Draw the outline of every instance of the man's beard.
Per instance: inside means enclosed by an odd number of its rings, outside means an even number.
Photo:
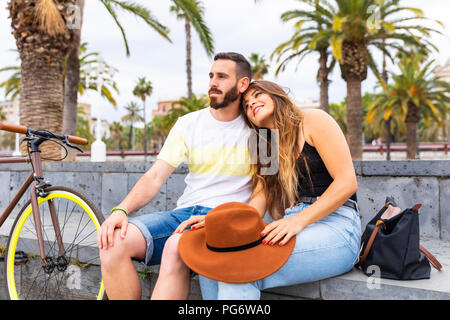
[[[213,100],[210,96],[210,106],[215,109],[219,109],[223,108],[227,106],[231,103],[235,101],[239,98],[239,91],[238,93],[237,82],[236,85],[233,87],[225,94],[224,99],[222,103],[218,103],[215,97]],[[209,91],[213,91],[215,90],[211,90]]]

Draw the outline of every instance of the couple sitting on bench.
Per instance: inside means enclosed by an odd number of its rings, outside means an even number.
[[[251,81],[251,66],[242,55],[235,53],[220,53],[215,56],[209,75],[209,89],[210,107],[180,117],[170,132],[154,164],[138,181],[123,201],[114,208],[98,234],[102,275],[107,295],[111,299],[141,299],[140,280],[131,259],[137,259],[148,265],[160,264],[160,272],[151,299],[188,299],[191,270],[199,274],[203,299],[259,299],[261,289],[311,282],[348,272],[357,260],[360,247],[361,225],[356,202],[357,181],[349,149],[344,135],[332,117],[320,110],[299,110],[282,87],[270,81]],[[190,171],[185,178],[186,187],[174,210],[169,212],[154,212],[128,219],[128,214],[144,206],[152,200],[173,171],[186,160]],[[266,215],[270,222],[262,221]]]

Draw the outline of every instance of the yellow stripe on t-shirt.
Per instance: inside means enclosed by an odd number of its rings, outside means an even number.
[[[165,161],[175,168],[179,166],[181,163],[187,159],[187,151],[188,151],[185,140],[184,140],[183,136],[173,130],[172,129],[166,140],[156,159],[161,159]]]
[[[248,147],[240,146],[236,146],[232,147],[206,147],[192,148],[188,149],[188,165],[191,172],[198,174],[216,174],[232,176],[251,176],[250,171],[250,160]]]

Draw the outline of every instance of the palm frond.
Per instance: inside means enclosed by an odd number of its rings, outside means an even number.
[[[107,0],[108,1],[127,12],[136,16],[142,19],[145,23],[151,27],[158,33],[171,43],[171,40],[168,35],[170,30],[165,26],[160,23],[151,13],[147,8],[137,3],[129,1]]]
[[[199,4],[194,0],[172,0],[175,4],[186,16],[189,20],[196,31],[203,46],[207,54],[210,58],[214,53],[214,43],[211,32],[209,28],[206,24],[201,13],[201,8]]]

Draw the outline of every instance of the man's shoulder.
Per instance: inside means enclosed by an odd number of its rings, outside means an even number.
[[[179,117],[176,122],[176,127],[181,130],[186,129],[192,128],[192,126],[197,126],[205,121],[206,116],[205,114],[208,110],[208,108],[204,108],[199,110],[188,113]]]
[[[205,116],[206,112],[209,112],[208,108],[204,108],[196,111],[193,111],[182,116],[178,118],[178,121],[184,122],[187,121],[197,121],[201,118]]]

